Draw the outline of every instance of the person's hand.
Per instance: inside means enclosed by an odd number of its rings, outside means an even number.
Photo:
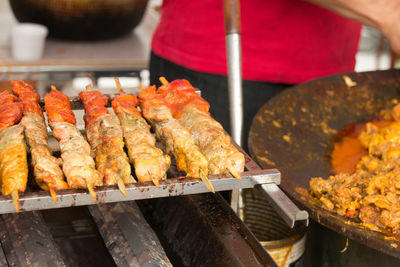
[[[388,39],[392,50],[394,51],[396,55],[400,55],[400,14],[398,14],[398,19],[395,19],[388,25],[383,26],[381,30],[382,34]]]
[[[347,18],[354,20],[371,27],[378,29],[389,41],[392,49],[396,54],[400,55],[400,0],[306,0],[308,1],[332,11]]]

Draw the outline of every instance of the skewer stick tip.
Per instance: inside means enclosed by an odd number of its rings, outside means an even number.
[[[97,199],[96,194],[93,188],[93,185],[89,185],[88,183],[87,188],[89,192],[89,193],[94,201],[98,200]]]
[[[117,184],[120,191],[125,198],[126,196],[126,188],[124,183],[122,179],[118,179]]]
[[[240,175],[233,167],[234,166],[229,165],[228,167],[227,165],[227,169],[230,174],[234,177],[240,181],[242,181],[242,179]]]
[[[52,198],[55,204],[56,202],[57,204],[57,196],[56,192],[53,187],[49,187],[49,191]]]
[[[159,79],[160,81],[163,85],[167,85],[168,83],[167,79],[164,77],[162,75]]]
[[[86,90],[88,91],[92,91],[93,89],[93,88],[92,84],[89,84],[85,86]]]
[[[114,80],[116,84],[117,88],[119,92],[119,94],[124,94],[124,91],[121,85],[120,81],[118,77],[114,77]]]
[[[16,212],[19,212],[20,206],[19,199],[18,190],[14,190],[16,191],[12,191],[11,195],[13,204],[15,208]]]
[[[156,177],[152,177],[152,180],[156,187],[159,188],[159,181]]]
[[[150,171],[147,171],[147,173],[156,187],[158,188],[159,186],[159,182],[158,178],[152,175]]]
[[[200,177],[201,179],[210,190],[213,193],[215,193],[215,190],[211,182],[206,175],[203,174],[201,170],[200,173]]]

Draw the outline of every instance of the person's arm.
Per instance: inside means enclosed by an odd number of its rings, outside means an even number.
[[[398,54],[400,54],[400,0],[307,0],[307,1],[328,9],[338,14],[366,25],[378,29],[389,41],[393,50]]]

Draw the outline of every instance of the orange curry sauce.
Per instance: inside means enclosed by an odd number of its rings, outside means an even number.
[[[335,139],[337,140],[333,144],[333,149],[330,156],[333,174],[337,174],[342,173],[351,174],[355,172],[358,163],[362,157],[368,153],[366,148],[364,148],[358,138],[360,134],[365,128],[366,122],[362,122],[360,123],[353,123],[347,126],[339,132]],[[387,126],[391,121],[376,119],[371,121],[377,126],[381,128]]]

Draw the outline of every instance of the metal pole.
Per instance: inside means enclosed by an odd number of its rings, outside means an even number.
[[[239,0],[224,0],[224,16],[225,22],[226,42],[227,64],[228,87],[229,95],[230,118],[231,126],[231,134],[233,138],[238,145],[241,145],[243,117],[242,82],[242,73],[241,50],[241,39],[240,41],[241,26],[240,9]]]
[[[233,138],[238,145],[242,145],[243,104],[242,87],[242,73],[241,50],[241,41],[240,37],[241,29],[240,5],[239,0],[224,0],[224,15],[226,39],[227,63],[228,88],[229,92],[230,119],[231,123],[231,134]],[[262,191],[272,204],[272,205],[287,223],[289,226],[294,227],[295,222],[299,220],[304,221],[308,224],[308,213],[297,208],[286,195],[282,192],[276,184],[271,184],[261,186]],[[231,207],[237,214],[239,209],[239,203],[241,199],[241,193],[240,189],[232,190],[231,201]],[[248,140],[243,140],[245,142]]]
[[[242,145],[243,106],[242,87],[242,73],[241,50],[241,39],[240,41],[241,26],[240,5],[239,0],[224,0],[224,15],[226,39],[227,67],[229,102],[230,113],[231,133],[234,140],[238,145]],[[240,190],[233,190],[231,197],[231,208],[237,213],[239,208]]]
[[[242,83],[241,54],[241,47],[240,34],[236,33],[226,35],[227,60],[228,70],[228,79],[229,101],[230,115],[231,129],[231,133],[234,140],[237,144],[241,146],[242,142],[243,109]]]

